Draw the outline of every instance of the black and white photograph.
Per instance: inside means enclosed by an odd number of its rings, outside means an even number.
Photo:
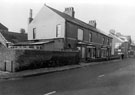
[[[0,0],[0,95],[135,95],[135,0]]]

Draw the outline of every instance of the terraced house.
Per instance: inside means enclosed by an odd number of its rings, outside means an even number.
[[[30,15],[28,29],[28,38],[29,42],[22,44],[26,46],[31,45],[33,49],[43,49],[49,51],[74,51],[79,50],[80,52],[80,56],[83,60],[90,59],[109,57],[111,54],[111,48],[112,38],[109,36],[103,33],[98,29],[96,27],[96,21],[94,20],[89,21],[89,23],[86,23],[76,18],[75,17],[75,12],[73,7],[65,8],[65,12],[61,12],[53,8],[46,5],[44,5],[37,15],[36,14],[35,18],[32,18],[32,10],[30,11]]]

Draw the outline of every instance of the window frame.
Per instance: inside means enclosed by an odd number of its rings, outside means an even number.
[[[109,41],[109,37],[107,40],[107,44],[108,46],[110,42]]]
[[[105,44],[105,37],[102,37],[102,44]]]
[[[92,33],[89,33],[89,42],[92,42]]]
[[[61,37],[62,27],[62,25],[61,24],[57,24],[56,27],[56,37]],[[60,27],[59,28],[59,26],[60,26]]]
[[[83,41],[84,37],[84,30],[80,28],[78,28],[77,33],[77,39]],[[80,32],[79,34],[79,30],[83,31],[81,32],[83,33]],[[81,34],[82,34],[82,36],[78,36]]]
[[[33,28],[33,39],[36,39],[36,28]]]

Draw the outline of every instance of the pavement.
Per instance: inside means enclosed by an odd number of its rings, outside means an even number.
[[[49,73],[57,72],[71,69],[79,68],[92,65],[104,64],[108,63],[112,62],[110,63],[121,61],[121,59],[117,59],[117,60],[104,61],[100,62],[95,62],[85,63],[83,62],[77,65],[71,65],[59,67],[47,68],[42,68],[38,69],[28,70],[17,72],[10,73],[12,72],[10,72],[0,71],[0,80],[10,79],[14,79],[26,77],[35,76],[44,74]]]
[[[69,68],[66,70],[50,73],[46,73],[41,75],[29,77],[20,78],[16,79],[12,78],[7,80],[0,80],[0,95],[135,95],[135,58],[126,58],[128,59],[120,60],[116,60],[105,62],[97,63],[99,62],[89,63],[85,63],[85,64],[94,64],[92,65],[86,65],[85,66],[69,70]],[[84,63],[81,63],[80,64],[80,65],[84,65]],[[24,71],[27,72],[29,71]]]

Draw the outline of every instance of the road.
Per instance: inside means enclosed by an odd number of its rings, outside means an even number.
[[[125,60],[118,61],[116,62],[103,64],[90,66],[74,69],[65,71],[52,73],[43,75],[30,77],[14,80],[8,80],[0,81],[0,95],[135,95],[135,59],[123,59]]]

